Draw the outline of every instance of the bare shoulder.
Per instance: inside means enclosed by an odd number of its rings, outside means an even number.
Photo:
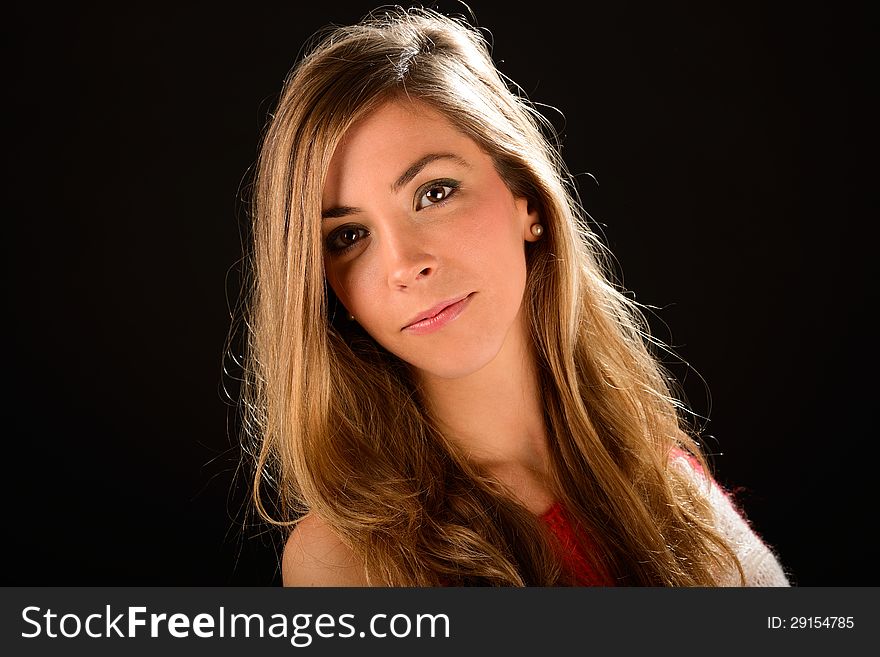
[[[286,542],[282,559],[282,581],[284,586],[296,587],[317,586],[367,586],[365,571],[362,561],[339,537],[325,521],[313,513],[308,513],[296,526],[290,534]]]

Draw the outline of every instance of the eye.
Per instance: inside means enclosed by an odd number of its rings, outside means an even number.
[[[416,209],[420,210],[431,205],[436,205],[441,203],[451,197],[455,192],[459,185],[458,181],[450,180],[441,180],[429,183],[420,189],[416,204]]]
[[[325,241],[327,250],[334,253],[342,253],[353,247],[360,241],[370,233],[365,228],[353,225],[347,225],[339,228],[329,234]]]

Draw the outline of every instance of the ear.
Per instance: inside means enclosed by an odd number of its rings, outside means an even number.
[[[535,235],[532,230],[532,226],[541,223],[540,213],[538,211],[536,205],[532,200],[525,197],[517,197],[515,201],[517,213],[522,225],[522,232],[524,240],[530,242],[534,242],[540,239],[540,235]]]

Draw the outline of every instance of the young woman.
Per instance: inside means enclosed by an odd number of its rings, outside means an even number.
[[[327,33],[289,76],[263,141],[255,182],[248,374],[244,396],[256,460],[255,495],[259,512],[288,531],[282,565],[286,585],[670,585],[788,585],[783,569],[714,480],[650,349],[644,322],[637,307],[609,282],[601,244],[591,230],[542,116],[500,78],[482,35],[466,23],[426,9],[394,10]],[[272,488],[272,512],[264,505],[266,484]]]

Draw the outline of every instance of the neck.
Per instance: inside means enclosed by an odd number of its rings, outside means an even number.
[[[475,464],[497,474],[529,471],[538,475],[546,475],[549,460],[541,390],[538,381],[535,354],[521,313],[518,321],[511,330],[497,356],[482,369],[459,379],[444,379],[420,373],[419,379],[426,402],[444,434]]]

